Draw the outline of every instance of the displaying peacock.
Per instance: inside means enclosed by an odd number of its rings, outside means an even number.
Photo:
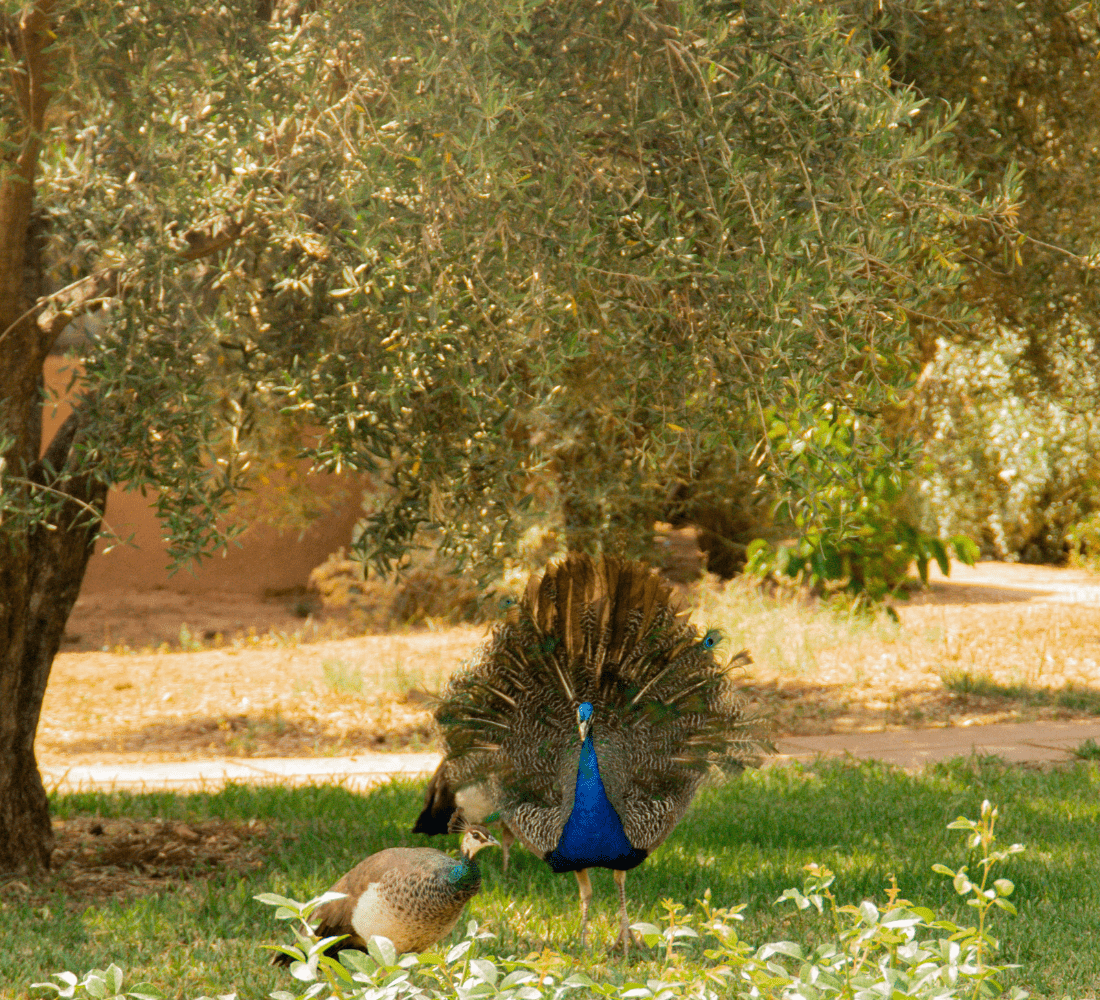
[[[674,829],[711,769],[738,771],[762,749],[729,676],[731,667],[751,661],[744,651],[724,665],[715,659],[716,633],[700,636],[671,598],[671,589],[646,564],[571,554],[530,579],[524,597],[499,624],[468,667],[452,677],[434,714],[446,744],[445,764],[458,793],[472,786],[493,803],[507,827],[555,872],[575,872],[580,894],[581,942],[583,946],[592,888],[587,869],[598,866],[613,870],[620,898],[620,942],[626,952],[631,936],[625,896],[625,873],[640,864]]]

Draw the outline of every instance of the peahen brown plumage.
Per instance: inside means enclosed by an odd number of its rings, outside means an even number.
[[[390,848],[374,853],[338,880],[330,891],[344,894],[343,898],[326,901],[313,912],[317,937],[347,936],[324,950],[332,956],[344,949],[365,950],[372,934],[390,938],[398,954],[425,950],[453,929],[466,903],[480,891],[481,875],[476,856],[482,848],[499,844],[484,826],[467,822],[460,812],[451,818],[450,830],[463,833],[458,860],[433,848]],[[281,951],[273,956],[272,964],[289,965],[293,958]]]
[[[613,870],[620,898],[620,942],[626,952],[631,936],[625,896],[625,873],[640,864],[674,830],[707,774],[716,766],[728,772],[740,771],[762,748],[729,676],[730,667],[751,661],[744,651],[723,665],[715,659],[716,632],[700,636],[671,598],[671,589],[646,564],[572,554],[531,578],[523,599],[494,630],[469,667],[453,676],[434,714],[446,744],[445,764],[459,795],[462,787],[480,787],[514,835],[555,872],[575,872],[579,887],[582,946],[592,891],[587,869],[598,866]]]

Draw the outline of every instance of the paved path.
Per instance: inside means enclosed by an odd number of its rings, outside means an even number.
[[[214,791],[228,783],[300,785],[333,783],[359,792],[394,778],[417,778],[432,773],[441,758],[435,753],[371,753],[348,757],[316,758],[238,758],[150,764],[112,764],[42,767],[46,788],[64,792],[81,790],[180,791]],[[779,753],[774,763],[811,760],[820,755],[876,759],[907,768],[973,753],[997,755],[1011,762],[1071,760],[1073,750],[1089,738],[1100,743],[1100,720],[1079,722],[1048,722],[791,737],[777,741]]]
[[[1072,760],[1072,751],[1090,738],[1100,744],[1100,720],[1058,722],[1014,723],[879,732],[790,737],[777,741],[781,760],[807,760],[819,755],[850,755],[862,759],[876,759],[907,768],[914,768],[926,763],[974,753],[999,756],[1012,763]]]

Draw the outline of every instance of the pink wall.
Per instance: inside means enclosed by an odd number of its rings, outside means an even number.
[[[109,544],[101,540],[89,564],[82,590],[83,595],[118,589],[146,589],[163,588],[182,593],[229,591],[261,595],[266,591],[289,589],[306,584],[309,572],[337,548],[350,544],[353,526],[360,515],[361,484],[355,477],[326,475],[313,477],[317,495],[332,502],[332,508],[303,531],[282,531],[262,522],[252,523],[227,553],[204,560],[198,567],[168,576],[166,548],[151,503],[139,493],[115,489],[110,490],[105,520],[120,538],[133,537],[133,545],[118,545],[104,553]],[[71,375],[72,362],[53,356],[46,363],[46,385],[63,397]],[[70,409],[63,399],[56,408],[47,406],[44,416],[44,438],[47,442]]]

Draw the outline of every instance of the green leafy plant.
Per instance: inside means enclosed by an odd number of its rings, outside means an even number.
[[[126,990],[123,989],[124,973],[117,964],[112,963],[105,969],[92,969],[79,978],[71,972],[56,973],[53,977],[61,981],[57,984],[48,982],[33,983],[31,988],[41,988],[53,990],[61,1000],[72,1000],[76,997],[86,997],[92,1000],[121,1000],[126,997],[135,1000],[163,1000],[164,994],[150,983],[139,983]]]
[[[863,600],[874,601],[901,594],[910,566],[915,563],[921,580],[927,582],[929,564],[934,561],[946,575],[951,556],[971,565],[978,555],[978,546],[962,535],[943,540],[920,529],[912,504],[910,469],[914,459],[913,448],[890,441],[849,408],[826,402],[812,409],[792,409],[782,418],[776,410],[768,411],[770,448],[784,471],[780,520],[791,525],[794,540],[776,544],[759,538],[749,546],[747,571],[757,575],[773,574],[805,582],[820,592],[839,587]]]
[[[973,956],[974,997],[1001,990],[994,976],[1009,966],[988,966],[985,961],[986,953],[996,951],[1000,943],[988,932],[988,919],[992,909],[997,908],[1016,916],[1017,910],[1008,898],[1014,891],[1014,882],[1005,878],[990,879],[993,866],[1024,850],[1022,844],[1013,844],[1006,848],[994,849],[996,838],[995,831],[998,809],[987,800],[983,800],[979,819],[975,821],[961,816],[949,824],[948,828],[968,831],[967,846],[970,850],[981,849],[981,857],[977,860],[982,872],[977,883],[970,878],[967,865],[955,870],[941,864],[934,865],[932,870],[951,877],[956,893],[967,898],[967,905],[978,911],[977,926],[961,927],[941,920],[933,924],[952,931],[951,941],[957,942],[964,951]]]

